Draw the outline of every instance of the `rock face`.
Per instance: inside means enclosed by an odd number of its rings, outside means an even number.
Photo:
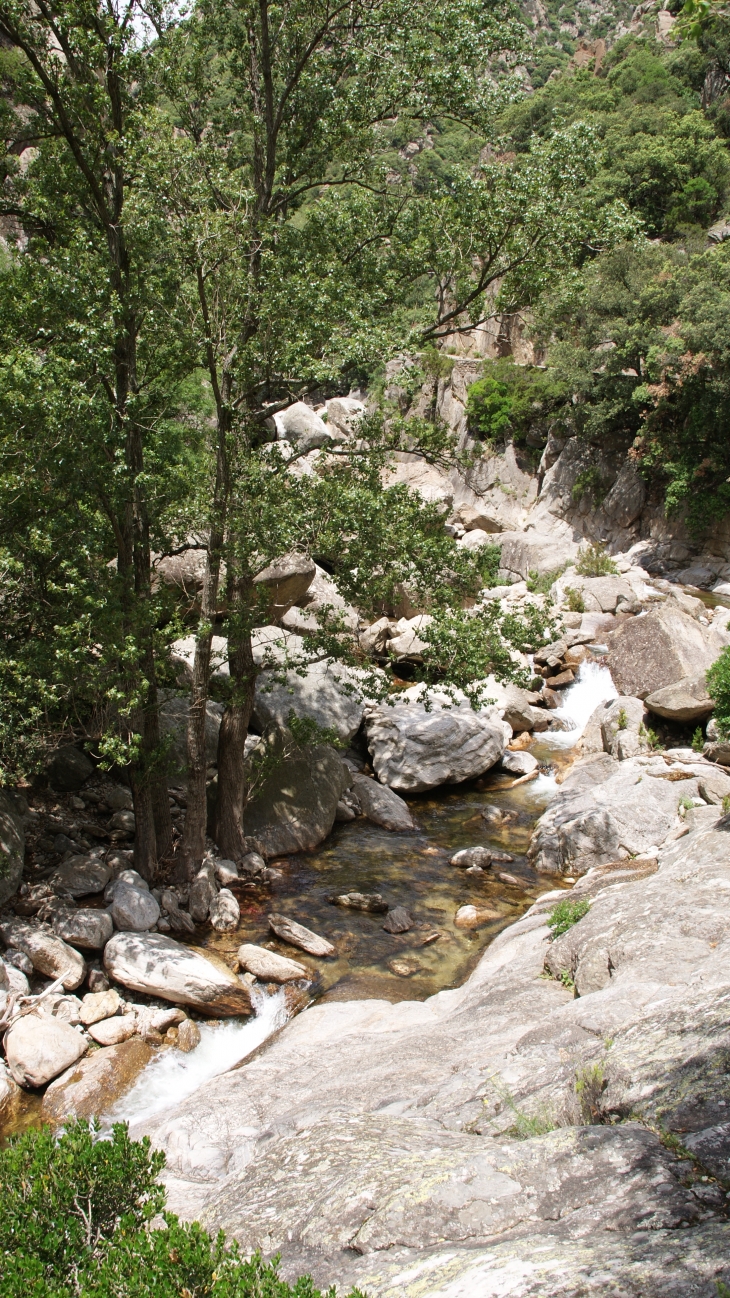
[[[660,756],[634,757],[618,764],[606,754],[586,758],[576,764],[566,778],[557,796],[537,823],[528,852],[528,859],[540,873],[581,875],[593,866],[632,855],[641,855],[665,842],[673,830],[682,828],[678,813],[680,798],[698,797],[698,780],[705,769],[699,763],[667,762]]]
[[[293,553],[282,557],[274,561],[261,571],[254,579],[254,584],[268,592],[270,601],[270,614],[275,621],[279,618],[305,595],[316,574],[316,565],[307,555]]]
[[[249,992],[226,967],[193,948],[187,947],[167,937],[157,934],[127,932],[116,934],[107,945],[104,952],[104,965],[110,977],[124,986],[136,991],[223,1017],[250,1014],[252,1010]]]
[[[509,579],[526,579],[535,571],[542,575],[552,572],[575,560],[579,551],[577,544],[565,537],[534,531],[525,532],[503,533],[499,539],[501,550],[500,571]]]
[[[610,669],[615,684],[620,693],[646,699],[649,695],[688,677],[693,677],[710,667],[720,652],[720,647],[695,619],[682,612],[673,600],[642,617],[629,619],[607,637],[609,652],[605,662]]]
[[[704,674],[698,676],[686,678],[656,691],[647,696],[646,705],[649,710],[657,715],[682,723],[688,723],[702,721],[713,711],[714,703],[707,690]]]
[[[59,792],[72,792],[80,788],[93,773],[95,768],[92,762],[86,754],[72,745],[67,745],[60,748],[53,754],[48,767],[48,775],[52,787]]]
[[[301,751],[294,749],[291,756],[283,756],[244,811],[245,834],[258,840],[266,856],[272,856],[312,850],[331,832],[338,802],[350,783],[350,775],[336,751],[327,744]],[[276,751],[286,741],[276,735],[270,742]]]
[[[287,727],[290,711],[298,718],[308,718],[324,729],[335,729],[338,739],[348,742],[354,737],[362,722],[364,703],[356,677],[347,668],[328,661],[311,663],[302,677],[294,671],[287,673],[285,683],[271,681],[267,672],[262,673],[257,680],[254,707],[254,722],[262,732],[272,725],[282,728]]]
[[[413,792],[421,792],[444,784],[457,783],[483,774],[500,759],[505,748],[504,730],[467,708],[427,712],[420,704],[400,704],[393,707],[382,706],[372,710],[366,718],[367,735],[375,772],[380,782],[392,788]]]
[[[50,1085],[43,1096],[42,1115],[44,1120],[56,1124],[72,1119],[89,1119],[104,1114],[131,1086],[140,1072],[152,1058],[152,1049],[141,1037],[136,1036],[123,1043],[98,1050],[70,1067]]]
[[[408,831],[414,829],[414,822],[406,802],[390,789],[361,774],[355,774],[352,778],[352,791],[356,796],[362,812],[370,821],[392,831]]]
[[[190,708],[189,697],[182,695],[177,695],[170,691],[162,692],[160,712],[160,727],[162,735],[170,740],[170,773],[180,775],[187,772],[187,727]],[[210,699],[206,703],[205,738],[207,763],[214,764],[217,760],[218,739],[223,711],[223,705]]]
[[[66,1070],[86,1053],[87,1044],[82,1035],[67,1023],[46,1015],[30,1014],[16,1020],[5,1035],[5,1051],[9,1070],[15,1081],[22,1087],[31,1088],[42,1086]]]
[[[605,984],[576,998],[555,979],[542,977],[550,946],[544,920],[555,899],[546,896],[489,947],[466,985],[421,1002],[322,1002],[289,1023],[269,1046],[144,1127],[168,1156],[170,1208],[237,1238],[244,1250],[281,1251],[284,1277],[311,1271],[316,1283],[358,1288],[375,1298],[415,1294],[438,1298],[571,1298],[614,1291],[630,1298],[711,1298],[717,1277],[728,1278],[730,1231],[721,1188],[696,1176],[654,1134],[660,1124],[724,1177],[730,1150],[730,1081],[724,1067],[730,1002],[730,913],[716,901],[730,886],[728,828],[722,820],[713,829],[690,834],[661,857],[654,876],[605,885],[576,929],[560,966],[581,969],[587,925],[610,957]]]
[[[0,789],[0,906],[16,892],[22,878],[25,844],[22,816],[15,800],[6,790]]]
[[[79,986],[85,976],[86,966],[83,957],[60,938],[45,928],[19,920],[10,920],[0,924],[0,932],[5,942],[23,952],[30,960],[35,970],[53,979],[62,979],[65,990],[72,991]]]

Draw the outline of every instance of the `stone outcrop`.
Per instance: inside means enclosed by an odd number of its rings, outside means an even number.
[[[372,822],[392,831],[408,831],[414,829],[414,821],[406,802],[389,788],[362,774],[355,774],[352,778],[352,792],[356,797],[363,815]]]
[[[500,572],[509,580],[526,579],[535,571],[540,575],[554,572],[575,560],[578,553],[578,545],[566,536],[529,530],[525,532],[503,533],[499,540],[501,548]]]
[[[152,1059],[152,1048],[137,1035],[117,1045],[105,1047],[76,1062],[53,1081],[44,1093],[41,1113],[45,1121],[56,1124],[73,1119],[91,1119],[107,1111],[132,1085],[141,1071]]]
[[[244,826],[246,834],[256,839],[267,857],[311,850],[327,837],[333,826],[338,802],[350,783],[350,774],[336,751],[327,744],[301,751],[290,745],[244,810]],[[287,739],[278,734],[269,741],[282,752]]]
[[[104,950],[104,967],[111,978],[123,986],[150,996],[157,996],[176,1005],[188,1005],[210,1015],[223,1017],[250,1014],[252,1010],[249,992],[223,963],[199,951],[160,934],[127,932],[115,934]]]
[[[685,678],[693,677],[710,667],[720,653],[722,646],[715,642],[710,632],[672,603],[667,603],[640,618],[630,618],[608,636],[609,655],[606,660],[619,693],[644,698]]]
[[[381,783],[402,791],[419,792],[445,784],[456,783],[481,775],[497,763],[505,749],[505,737],[502,727],[474,713],[468,705],[449,710],[445,708],[428,712],[418,703],[373,708],[366,717],[366,729],[374,770]]]
[[[713,710],[714,703],[707,690],[704,674],[683,679],[656,691],[646,696],[646,705],[649,710],[659,716],[681,723],[699,722],[705,720]]]
[[[86,966],[83,957],[73,948],[45,927],[16,919],[0,922],[0,933],[6,944],[22,952],[28,957],[36,971],[54,980],[61,979],[66,990],[72,991],[79,986],[85,976]]]
[[[237,1238],[245,1250],[281,1251],[285,1277],[311,1270],[316,1282],[358,1287],[376,1298],[419,1292],[432,1298],[503,1294],[513,1298],[573,1298],[610,1289],[635,1298],[709,1298],[717,1278],[729,1278],[730,1232],[722,1184],[730,1151],[730,1086],[724,1066],[730,1005],[730,912],[716,903],[730,885],[727,822],[718,820],[675,843],[654,862],[602,867],[590,890],[591,911],[552,947],[544,920],[564,891],[542,897],[527,915],[496,938],[465,985],[420,1003],[372,1001],[321,1003],[290,1023],[264,1051],[143,1127],[167,1153],[171,1208]],[[578,998],[557,979],[543,976],[546,958],[560,973],[576,977],[585,990]],[[677,1142],[677,1152],[656,1133],[660,1125]],[[685,1143],[700,1163],[681,1157]],[[591,965],[589,950],[604,953]]]
[[[272,725],[282,728],[287,727],[291,711],[296,717],[312,720],[322,729],[333,729],[340,741],[349,742],[359,729],[363,717],[364,703],[357,676],[344,666],[326,660],[310,664],[301,675],[294,671],[288,672],[284,681],[272,680],[269,673],[263,672],[257,680],[253,716],[256,727],[263,732]]]

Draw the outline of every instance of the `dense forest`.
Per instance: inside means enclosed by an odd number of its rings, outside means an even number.
[[[406,449],[437,465],[482,456],[510,440],[539,450],[551,430],[567,429],[598,445],[619,445],[697,529],[728,509],[728,249],[722,240],[730,174],[730,26],[720,9],[687,6],[672,29],[658,27],[656,9],[551,4],[521,11],[501,2],[368,0],[348,5],[205,0],[183,17],[162,6],[0,2],[0,8],[3,160],[0,283],[0,499],[1,503],[0,768],[7,784],[42,768],[49,749],[65,738],[85,742],[97,761],[127,772],[136,810],[135,866],[150,878],[173,844],[158,696],[176,684],[168,646],[186,632],[196,635],[188,735],[189,791],[184,840],[175,849],[191,868],[202,855],[206,824],[205,714],[213,632],[228,638],[230,669],[218,755],[217,842],[229,856],[241,851],[245,748],[256,676],[251,631],[271,620],[269,566],[282,554],[305,551],[334,576],[343,597],[376,618],[406,579],[442,613],[432,632],[434,671],[464,687],[490,670],[510,674],[504,643],[523,649],[537,629],[504,621],[465,627],[460,604],[495,571],[495,555],[455,550],[439,510],[402,486],[382,487],[391,452]],[[470,394],[471,444],[457,453],[447,430],[423,417],[405,418],[384,399],[384,364],[397,353],[415,356],[412,381],[448,366],[453,339],[498,312],[520,313],[540,364],[526,367],[495,359]],[[333,439],[317,474],[296,471],[305,443],[291,455],[271,430],[277,411],[353,391],[371,394],[356,440]],[[203,571],[199,597],[187,599],[158,579],[157,564],[197,546]],[[308,643],[357,666],[361,650],[335,608],[327,608]],[[601,500],[600,472],[588,473],[580,488]]]

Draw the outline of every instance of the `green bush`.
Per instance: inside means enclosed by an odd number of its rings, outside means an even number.
[[[585,550],[581,554],[576,565],[576,572],[582,576],[593,577],[617,574],[618,570],[614,561],[605,551],[599,543],[593,543]]]
[[[582,613],[586,611],[584,599],[582,593],[578,590],[572,587],[565,587],[564,595],[568,611]]]
[[[587,899],[573,900],[567,899],[556,904],[548,916],[547,925],[552,931],[553,939],[558,938],[566,932],[576,923],[587,914],[590,908],[590,903]]]
[[[706,677],[707,688],[715,704],[714,718],[719,733],[722,738],[727,738],[730,733],[730,648],[725,648],[717,660],[707,672]]]
[[[309,1277],[301,1277],[292,1287],[277,1276],[277,1260],[267,1264],[259,1255],[244,1261],[236,1245],[226,1246],[222,1233],[215,1240],[197,1223],[181,1223],[174,1214],[164,1213],[166,1229],[149,1229],[151,1220],[164,1210],[165,1191],[157,1179],[165,1161],[164,1155],[151,1149],[149,1139],[131,1141],[125,1125],[114,1126],[111,1139],[101,1140],[87,1122],[71,1123],[58,1141],[48,1127],[13,1139],[0,1155],[0,1298],[169,1298],[322,1298]]]
[[[570,394],[566,385],[554,372],[534,367],[516,365],[510,358],[485,362],[485,375],[469,388],[467,410],[470,426],[484,440],[491,443],[512,439],[519,443],[525,440],[530,429],[537,432],[537,442],[545,440],[556,411],[564,405]]]
[[[694,752],[702,752],[704,747],[704,735],[701,727],[697,727],[694,732],[691,745]]]

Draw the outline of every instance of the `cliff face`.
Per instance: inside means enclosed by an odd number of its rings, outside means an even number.
[[[563,440],[550,435],[540,457],[509,444],[489,455],[466,473],[455,470],[448,476],[411,455],[401,455],[390,480],[407,482],[432,500],[441,500],[450,507],[454,518],[496,534],[507,531],[536,531],[562,540],[601,542],[612,553],[628,553],[648,571],[668,575],[688,585],[709,589],[730,580],[730,519],[721,520],[701,538],[691,535],[681,514],[668,517],[662,502],[636,470],[622,447],[599,447],[577,436]],[[455,433],[460,449],[471,445],[466,413],[468,389],[480,376],[484,357],[491,359],[498,355],[494,333],[476,331],[462,340],[462,346],[480,348],[480,355],[458,355],[448,376],[426,382],[410,408],[441,420]],[[599,504],[589,492],[579,493],[580,481],[588,469],[598,472],[605,493]]]

